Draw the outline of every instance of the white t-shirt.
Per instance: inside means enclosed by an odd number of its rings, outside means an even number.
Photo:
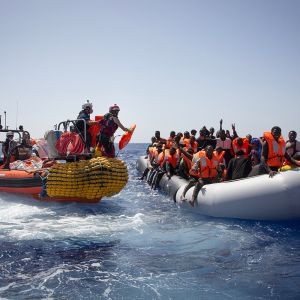
[[[220,147],[224,150],[233,148],[231,146],[231,139],[227,138],[223,141],[219,138],[217,138],[216,148],[219,147]]]

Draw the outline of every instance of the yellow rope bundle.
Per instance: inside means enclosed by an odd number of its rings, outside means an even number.
[[[128,177],[127,167],[123,161],[114,158],[100,157],[99,157],[83,161],[66,163],[64,164],[56,164],[51,168],[48,177],[46,190],[49,197],[62,197],[94,199],[113,196],[121,191],[127,183]]]

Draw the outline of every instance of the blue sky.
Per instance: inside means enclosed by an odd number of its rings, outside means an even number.
[[[126,126],[136,122],[137,128],[132,142],[148,142],[156,129],[161,131],[166,138],[171,130],[180,131],[199,129],[204,125],[217,128],[221,117],[224,121],[224,127],[229,129],[234,122],[241,137],[249,133],[256,137],[275,125],[281,126],[285,137],[290,129],[296,130],[300,136],[299,112],[300,108],[300,1],[242,1],[226,0],[212,1],[166,1],[162,0],[84,1],[43,0],[9,1],[0,0],[0,115],[5,109],[8,114],[8,126],[15,127],[16,119],[36,137],[40,137],[55,124],[63,120],[75,118],[87,98],[94,104],[94,113],[98,115],[105,114],[111,104],[116,103],[121,107],[120,120]]]

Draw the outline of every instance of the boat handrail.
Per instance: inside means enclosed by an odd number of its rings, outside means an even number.
[[[24,134],[26,134],[30,140],[30,135],[28,131],[24,130],[12,129],[2,129],[1,128],[0,133],[5,133],[9,132],[16,133],[20,136],[17,138],[19,141],[19,143],[21,143],[23,139]],[[0,141],[0,143],[4,143],[6,141]],[[15,138],[14,140],[16,140]]]
[[[74,120],[68,120],[60,122],[58,125],[55,125],[55,129],[58,130],[60,130],[60,127],[63,126],[64,132],[68,131],[68,126],[70,130],[70,127],[73,125],[73,126],[76,130],[76,131],[79,135],[83,141],[86,146],[86,133],[87,127],[86,120],[84,119],[78,119]],[[84,124],[84,133],[83,131],[84,136],[83,136],[78,128],[77,123],[78,121],[82,121]],[[71,123],[71,126],[70,125]]]

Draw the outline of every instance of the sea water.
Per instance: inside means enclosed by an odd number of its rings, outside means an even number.
[[[145,152],[146,144],[130,144],[118,156],[128,164],[129,174],[129,181],[125,189],[119,194],[111,198],[104,199],[97,205],[47,203],[39,202],[28,197],[0,193],[0,299],[214,299],[300,299],[300,222],[277,223],[203,217],[179,206],[160,191],[152,191],[146,183],[138,180],[138,173],[135,168],[136,159]]]

